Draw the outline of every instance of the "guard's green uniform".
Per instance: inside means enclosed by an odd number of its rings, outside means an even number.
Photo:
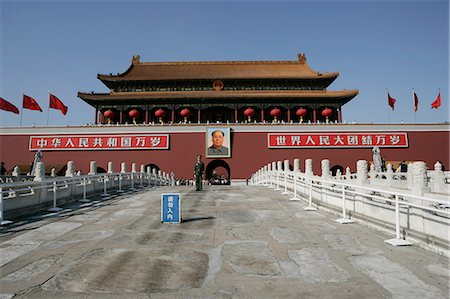
[[[202,162],[196,162],[194,168],[194,173],[196,180],[196,190],[198,191],[202,190],[202,177],[204,170],[204,163]]]

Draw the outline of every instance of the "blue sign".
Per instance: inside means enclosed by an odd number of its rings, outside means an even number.
[[[164,223],[180,223],[181,221],[181,203],[180,194],[175,194],[167,193],[161,195],[161,222]]]

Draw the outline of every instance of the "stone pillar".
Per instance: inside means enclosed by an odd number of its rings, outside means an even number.
[[[57,169],[53,168],[51,170],[51,177],[56,177],[56,170]]]
[[[386,184],[388,187],[392,186],[393,180],[393,175],[394,173],[392,165],[389,162],[386,166],[386,171],[384,175],[385,175],[386,179]]]
[[[412,163],[413,188],[413,191],[418,195],[423,195],[424,192],[429,192],[430,190],[428,186],[427,177],[427,168],[426,163],[421,161],[417,161]]]
[[[442,164],[438,161],[437,161],[434,166],[433,186],[433,191],[437,193],[444,193],[445,187],[445,176],[443,171],[442,170]]]
[[[283,170],[286,171],[290,171],[290,165],[289,160],[285,159],[287,160],[284,160],[284,166]]]
[[[97,170],[96,161],[91,161],[90,164],[90,170],[88,174],[89,175],[93,175],[97,174]]]
[[[375,184],[376,177],[375,166],[372,162],[370,165],[370,169],[369,174],[370,184]]]
[[[140,168],[140,172],[143,173],[145,173],[145,165],[143,164],[141,164]]]
[[[296,172],[300,172],[300,159],[296,158],[295,160],[294,158],[294,166],[293,171]]]
[[[312,159],[306,159],[305,162],[305,175],[308,177],[310,177],[314,176],[313,171],[313,163]]]
[[[137,172],[137,168],[136,163],[132,163],[132,167],[131,172],[136,173]]]
[[[123,173],[126,173],[126,164],[127,163],[123,162],[121,164],[121,171],[119,172]]]
[[[350,167],[346,167],[345,176],[348,181],[351,177],[351,172]]]
[[[367,170],[368,162],[365,160],[358,160],[357,163],[357,183],[360,185],[366,185],[368,181],[368,168]]]
[[[74,161],[68,161],[67,164],[67,169],[65,173],[65,177],[74,177],[75,173],[75,165]]]
[[[155,176],[157,173],[157,172],[156,168],[154,168],[153,167],[152,172]]]
[[[330,172],[330,163],[328,159],[324,159],[321,161],[322,171],[322,178],[329,178],[331,177]]]
[[[18,178],[20,177],[20,168],[19,166],[15,166],[12,173],[12,176],[14,176]]]
[[[36,181],[41,181],[45,179],[45,166],[43,162],[37,162],[36,165],[35,172],[35,176],[33,180]]]
[[[114,172],[113,167],[113,163],[114,162],[110,161],[108,163],[107,169],[108,167],[107,172],[108,173],[110,174]]]
[[[151,174],[151,167],[149,166],[147,166],[146,169],[147,174]]]
[[[277,161],[277,169],[278,171],[282,171],[283,169],[283,162],[281,161]]]
[[[272,171],[276,171],[277,169],[277,162],[273,161],[275,162],[272,162]]]
[[[272,165],[273,164],[269,163],[267,165],[267,170],[270,171],[272,170]]]

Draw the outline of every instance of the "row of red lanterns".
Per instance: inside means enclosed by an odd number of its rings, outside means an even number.
[[[187,122],[187,118],[193,114],[188,108],[185,108],[180,111],[180,116],[184,117],[184,121]],[[307,115],[307,110],[304,108],[300,108],[296,110],[296,115],[300,117],[300,122],[303,122],[303,117]],[[166,115],[166,111],[160,108],[154,112],[155,117],[159,118],[159,121],[162,122],[162,118]],[[326,117],[327,123],[329,118],[333,115],[333,110],[329,108],[325,108],[321,113],[323,117]],[[277,122],[277,117],[279,117],[282,111],[278,108],[273,108],[270,112],[270,116],[274,117],[275,122]],[[251,121],[251,117],[255,114],[255,109],[248,107],[244,112],[244,116],[248,117],[248,121]],[[115,113],[110,109],[103,112],[104,117],[108,118],[108,122],[115,117]],[[134,121],[140,114],[137,109],[133,109],[128,112],[129,117],[133,118]]]

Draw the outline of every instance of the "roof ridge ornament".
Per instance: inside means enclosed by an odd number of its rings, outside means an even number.
[[[136,65],[140,63],[140,56],[139,54],[135,56],[133,55],[131,62],[132,62],[132,65]]]
[[[306,58],[306,54],[302,53],[298,53],[298,60],[300,64],[305,64],[307,59]]]

